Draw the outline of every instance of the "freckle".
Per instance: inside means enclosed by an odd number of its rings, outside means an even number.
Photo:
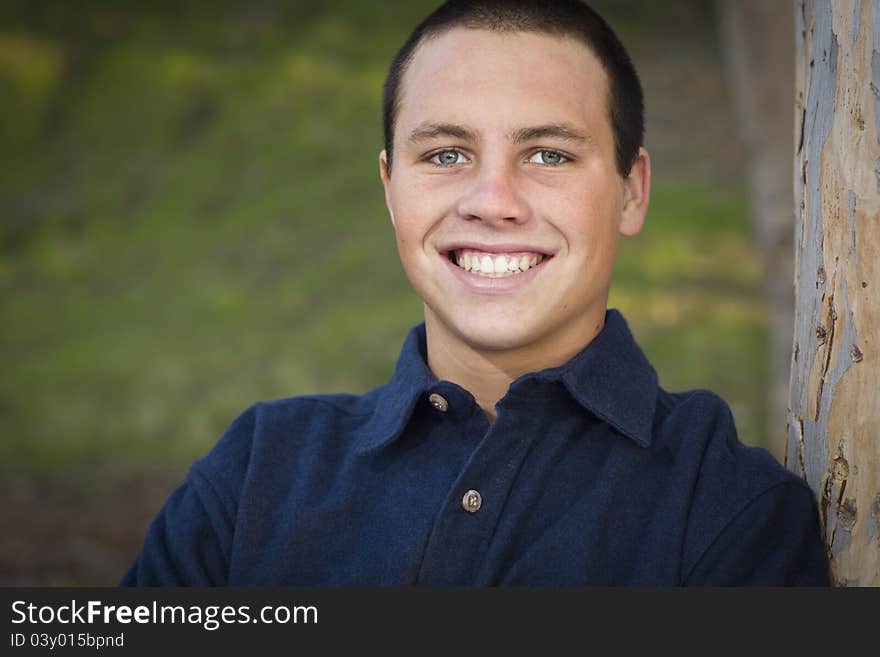
[[[868,285],[866,281],[862,281],[861,284],[862,289],[867,288]]]

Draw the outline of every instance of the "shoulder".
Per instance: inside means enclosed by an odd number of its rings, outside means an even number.
[[[741,442],[730,407],[720,396],[708,390],[695,390],[673,393],[660,389],[654,423],[654,438],[663,446],[673,451],[677,457],[698,466],[701,484],[730,485],[726,489],[729,494],[744,494],[788,480],[801,481],[783,467],[766,449],[748,446]]]
[[[783,533],[791,534],[816,524],[815,499],[812,491],[804,481],[789,471],[766,449],[745,445],[739,438],[730,408],[722,398],[706,389],[671,394],[661,389],[655,421],[655,436],[677,454],[677,460],[686,464],[691,474],[686,533],[683,560],[683,574],[690,572],[713,550],[718,550],[724,535],[738,534],[742,540],[746,527],[764,527],[762,539],[773,542]]]
[[[235,504],[250,473],[268,468],[279,469],[294,465],[296,460],[307,459],[319,453],[343,452],[357,442],[365,426],[375,411],[382,387],[361,395],[335,394],[299,396],[255,403],[244,411],[230,424],[210,451],[192,465],[190,479],[210,488],[213,494],[227,499],[230,504]]]

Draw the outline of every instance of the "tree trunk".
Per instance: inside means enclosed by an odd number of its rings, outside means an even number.
[[[791,101],[794,91],[794,69],[792,51],[794,45],[793,4],[778,0],[719,0],[718,11],[723,57],[740,136],[744,147],[746,182],[750,200],[754,240],[760,252],[765,284],[765,294],[770,310],[769,333],[769,401],[768,438],[764,443],[781,461],[785,450],[785,424],[789,395],[789,379],[794,300],[791,283],[793,275],[792,230],[794,212],[790,172],[793,155]]]
[[[880,0],[796,0],[796,54],[795,259],[796,315],[790,386],[790,405],[786,465],[806,478],[816,492],[836,585],[880,586],[880,140]]]

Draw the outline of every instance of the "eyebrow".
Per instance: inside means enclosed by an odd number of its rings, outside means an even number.
[[[590,142],[591,140],[588,136],[581,133],[572,127],[564,124],[549,124],[540,126],[524,128],[517,130],[510,135],[511,140],[516,144],[540,139],[551,138],[559,139],[564,141],[581,142]]]
[[[514,143],[519,144],[540,139],[553,138],[573,142],[592,142],[591,138],[566,124],[549,124],[538,126],[522,128],[509,134],[508,138]],[[457,124],[428,122],[419,125],[411,132],[408,139],[409,143],[416,143],[442,137],[449,137],[470,142],[479,142],[479,137],[475,131]]]
[[[478,138],[475,132],[462,126],[448,123],[423,123],[416,127],[409,135],[409,142],[416,143],[433,139],[439,137],[450,137],[464,141],[477,142]]]

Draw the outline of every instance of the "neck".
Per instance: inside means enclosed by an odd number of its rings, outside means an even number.
[[[426,308],[426,330],[428,365],[435,377],[455,383],[470,392],[491,423],[496,417],[495,405],[506,393],[511,383],[524,374],[562,365],[578,353],[595,338],[604,326],[604,311],[598,316],[576,326],[567,326],[563,336],[555,334],[544,339],[512,349],[486,349],[468,342],[460,336],[454,334]]]

